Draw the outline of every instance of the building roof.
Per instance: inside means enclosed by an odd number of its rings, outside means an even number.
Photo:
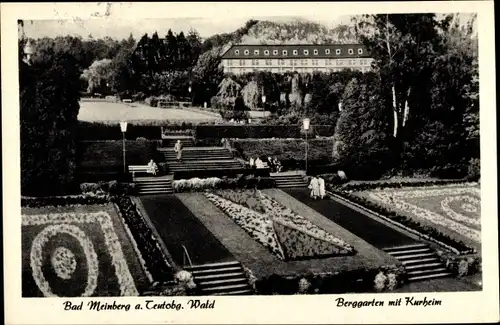
[[[365,47],[361,44],[320,44],[316,45],[312,44],[304,44],[302,45],[234,45],[221,57],[224,59],[271,59],[275,58],[279,59],[308,58],[368,58],[370,56]]]

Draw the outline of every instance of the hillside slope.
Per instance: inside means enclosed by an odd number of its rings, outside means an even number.
[[[330,29],[320,23],[310,21],[298,20],[291,20],[289,21],[260,21],[251,27],[246,34],[241,39],[241,44],[313,44],[336,43],[351,43],[356,42],[353,25],[349,24],[340,24]]]

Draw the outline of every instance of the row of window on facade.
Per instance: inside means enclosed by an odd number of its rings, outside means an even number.
[[[337,68],[315,67],[300,67],[293,69],[288,68],[290,67],[270,68],[265,67],[259,68],[233,68],[231,67],[226,69],[227,72],[236,73],[256,72],[260,71],[281,72],[320,72],[318,71],[327,72],[339,72],[345,68]],[[355,67],[358,71],[366,72],[370,71],[370,67]]]
[[[342,53],[341,49],[336,49],[335,52],[336,55],[341,55]],[[358,48],[357,51],[359,55],[363,54],[363,48]],[[331,54],[331,50],[329,49],[325,49],[324,51],[326,55],[327,55]],[[282,54],[283,56],[287,56],[288,55],[288,51],[286,50],[282,50]],[[315,55],[319,55],[319,50],[314,48],[313,53]],[[303,55],[309,55],[309,50],[305,49],[303,51]],[[354,49],[348,49],[348,54],[352,55],[353,53],[354,55]],[[260,50],[255,50],[253,51],[254,55],[260,55]],[[244,50],[244,55],[249,55],[251,51],[247,50]],[[264,50],[264,55],[270,55],[270,51],[268,50]],[[292,53],[294,55],[298,55],[299,50],[293,50]],[[273,50],[273,55],[278,55],[279,51],[280,50]],[[237,55],[241,54],[239,50],[236,50],[233,52]]]
[[[358,63],[357,59],[344,60],[328,59],[324,59],[324,65],[335,65],[339,66],[348,65],[357,65]],[[310,64],[308,59],[293,59],[295,60],[290,60],[288,65],[297,66],[304,66]],[[249,65],[255,66],[259,65],[259,60],[253,59],[254,60],[239,60],[239,64],[241,66],[245,66],[248,61]],[[313,59],[310,61],[313,66],[321,65],[319,59]],[[359,65],[368,65],[369,63],[367,59],[359,59]],[[278,65],[287,65],[286,60],[282,59],[278,59],[277,62]],[[265,60],[264,62],[266,66],[271,66],[276,65],[270,60]],[[233,66],[233,60],[228,60],[227,61],[227,66]],[[238,60],[234,60],[237,64]]]

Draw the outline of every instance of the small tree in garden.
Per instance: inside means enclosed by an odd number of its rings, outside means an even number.
[[[253,81],[253,80],[244,86],[241,92],[243,97],[244,103],[249,109],[253,110],[257,110],[259,107],[260,100],[261,96],[261,92],[259,86],[256,81]]]
[[[376,75],[367,75],[360,80],[355,78],[347,85],[343,98],[343,109],[337,122],[334,140],[333,157],[335,163],[340,165],[351,177],[378,178],[387,167],[390,150],[388,144],[390,131],[389,124],[385,117],[387,106],[380,93],[380,83]]]

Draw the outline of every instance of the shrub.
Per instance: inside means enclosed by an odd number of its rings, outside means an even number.
[[[216,177],[183,179],[173,181],[172,186],[174,192],[192,192],[217,189],[222,188],[226,189],[245,188],[257,188],[262,189],[275,187],[275,180],[269,177],[256,177],[252,175],[240,175],[239,177],[233,178],[220,178]]]
[[[149,106],[153,107],[157,107],[158,105],[158,98],[155,96],[151,96],[145,99],[145,103]]]
[[[478,158],[473,158],[469,161],[468,174],[468,179],[471,180],[476,181],[480,179],[480,159]]]
[[[161,246],[157,241],[151,229],[137,210],[137,208],[129,197],[121,196],[116,196],[112,198],[112,202],[115,203],[122,217],[128,226],[140,251],[148,270],[152,276],[154,281],[165,282],[174,280],[174,269],[170,266],[162,252]]]

